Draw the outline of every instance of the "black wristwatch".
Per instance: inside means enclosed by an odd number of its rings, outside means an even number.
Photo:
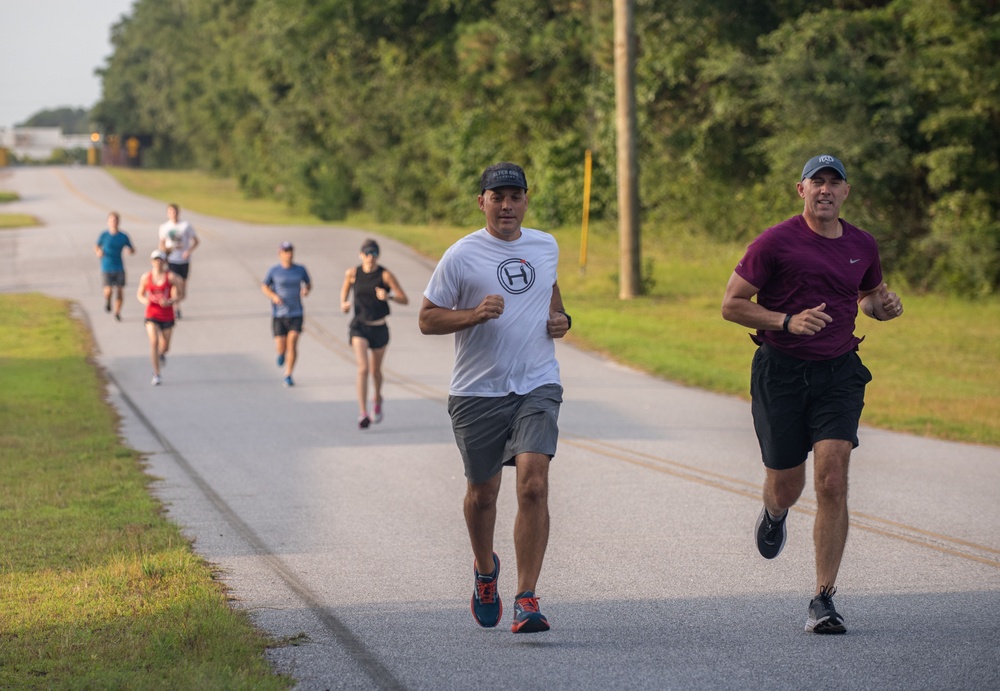
[[[558,310],[559,313],[563,314],[566,318],[568,323],[567,327],[567,331],[568,330],[572,328],[572,319],[570,315],[563,310]]]

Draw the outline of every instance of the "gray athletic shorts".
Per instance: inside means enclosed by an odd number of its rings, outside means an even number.
[[[102,272],[103,278],[103,286],[112,287],[116,286],[121,287],[125,287],[126,284],[125,279],[125,271],[114,271],[112,272]]]
[[[465,477],[474,484],[484,483],[501,471],[503,465],[514,465],[515,456],[524,453],[538,453],[553,457],[556,451],[558,436],[558,418],[563,389],[559,384],[546,384],[524,395],[512,393],[502,397],[477,397],[449,396],[448,411],[452,419],[454,435],[465,465]]]

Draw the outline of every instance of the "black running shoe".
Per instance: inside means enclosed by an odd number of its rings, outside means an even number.
[[[488,576],[484,576],[479,573],[474,564],[474,575],[475,587],[470,604],[470,608],[477,623],[481,626],[487,628],[494,628],[502,618],[502,603],[497,590],[497,584],[500,571],[500,564],[498,556],[493,552],[494,572]]]
[[[808,617],[804,631],[819,634],[840,634],[847,633],[843,618],[836,611],[832,599],[836,591],[835,587],[828,588],[823,586],[818,595],[811,600],[808,609]]]
[[[772,521],[765,506],[761,512],[756,524],[756,541],[759,552],[765,559],[772,559],[778,556],[784,547],[787,535],[785,524],[788,514],[787,510],[779,522]]]

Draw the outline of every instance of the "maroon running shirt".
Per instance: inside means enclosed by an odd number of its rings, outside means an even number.
[[[789,355],[806,360],[831,359],[855,349],[862,339],[854,336],[859,291],[873,290],[881,285],[882,273],[876,240],[868,233],[842,220],[843,235],[834,239],[823,237],[810,229],[801,214],[766,230],[751,243],[735,270],[738,275],[758,289],[757,302],[768,310],[794,314],[826,302],[825,312],[834,320],[813,336],[801,336],[781,331],[757,331],[758,339]]]

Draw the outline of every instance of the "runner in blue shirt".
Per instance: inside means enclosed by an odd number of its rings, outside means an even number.
[[[114,316],[117,321],[121,321],[121,310],[123,302],[123,289],[125,285],[125,274],[122,256],[123,250],[128,250],[129,254],[134,254],[134,248],[128,235],[119,229],[120,218],[118,212],[110,212],[107,221],[108,227],[100,235],[95,246],[95,253],[101,260],[101,266],[106,312],[111,312],[112,291],[115,287],[114,296],[115,302]]]
[[[293,386],[292,373],[297,357],[297,342],[302,329],[304,312],[301,299],[311,291],[311,282],[306,267],[293,263],[294,246],[289,242],[283,242],[279,249],[279,263],[270,268],[262,284],[262,292],[272,301],[272,329],[276,345],[278,367],[285,367],[284,385],[288,387]]]

